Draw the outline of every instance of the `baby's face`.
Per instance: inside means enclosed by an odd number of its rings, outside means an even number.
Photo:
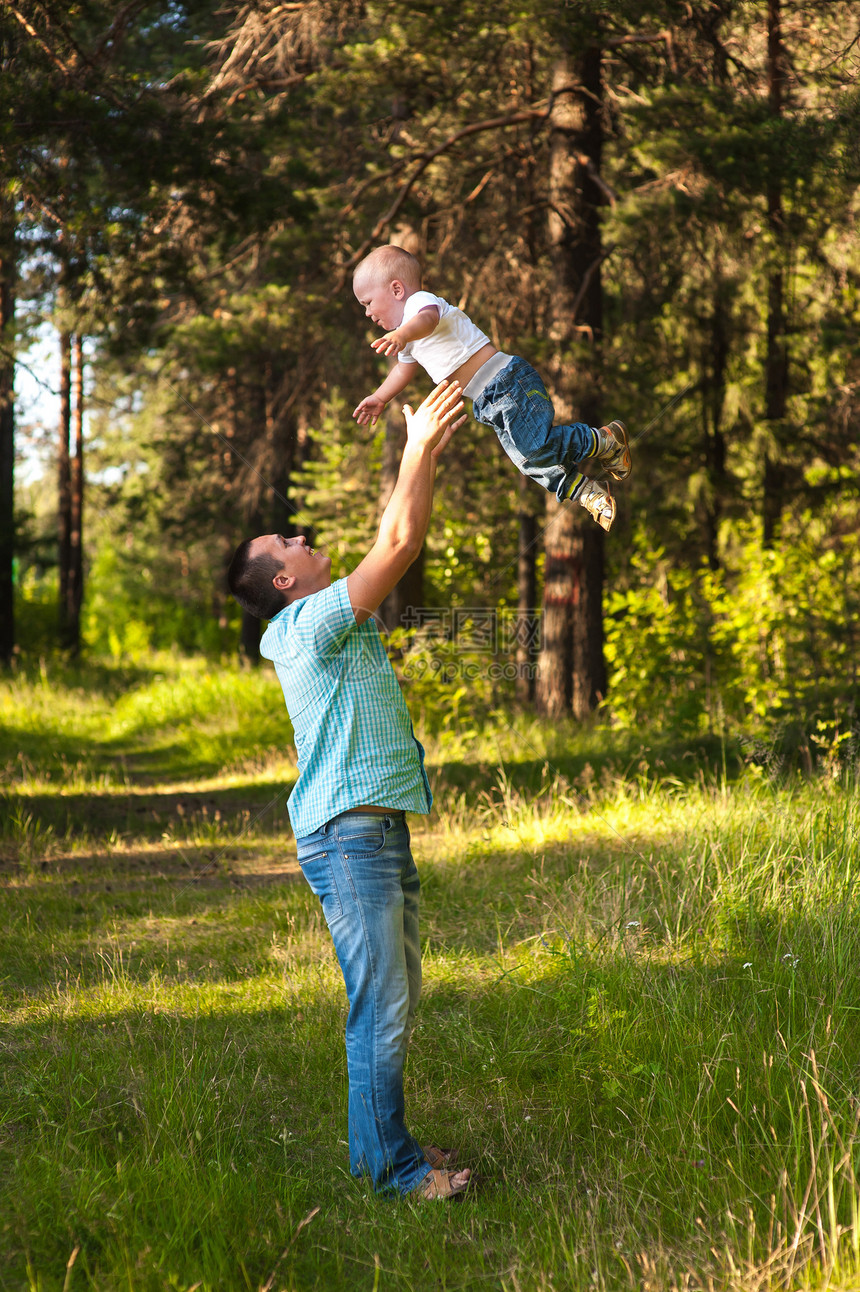
[[[398,327],[402,321],[406,295],[405,288],[399,280],[379,279],[367,279],[361,278],[354,283],[355,297],[365,310],[366,317],[370,318],[386,332]]]

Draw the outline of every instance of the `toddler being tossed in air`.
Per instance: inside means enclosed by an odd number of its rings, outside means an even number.
[[[456,381],[472,401],[475,420],[493,428],[505,452],[521,472],[562,500],[576,500],[608,532],[617,507],[607,488],[580,469],[587,463],[599,464],[618,482],[629,478],[632,464],[626,428],[619,420],[598,429],[579,423],[553,425],[554,408],[539,375],[523,358],[501,353],[464,313],[441,298],[421,289],[420,265],[414,255],[397,246],[381,246],[370,253],[358,264],[353,277],[354,294],[369,318],[386,331],[371,345],[380,355],[395,356],[397,361],[378,389],[361,401],[352,415],[359,424],[375,423],[389,401],[406,387],[418,362],[436,383],[444,379]]]

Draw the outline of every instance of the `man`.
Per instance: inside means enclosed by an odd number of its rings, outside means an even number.
[[[423,1198],[451,1197],[466,1189],[471,1172],[446,1170],[450,1155],[432,1145],[423,1150],[405,1128],[403,1067],[421,980],[418,922],[419,878],[411,856],[406,811],[429,812],[431,792],[405,703],[371,616],[419,554],[430,520],[437,459],[464,416],[459,384],[441,382],[415,413],[406,405],[407,438],[397,481],[370,552],[347,578],[332,582],[330,558],[308,546],[304,539],[271,534],[244,541],[234,555],[228,575],[230,590],[243,609],[270,622],[260,652],[274,662],[293,725],[300,775],[288,803],[301,869],[320,902],[336,948],[350,1004],[346,1035],[349,1080],[349,1149],[352,1174],[369,1177],[375,1190]]]

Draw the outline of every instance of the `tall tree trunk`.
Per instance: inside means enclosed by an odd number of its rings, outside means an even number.
[[[588,337],[588,370],[577,369],[577,420],[599,424],[602,315],[600,192],[592,176],[599,173],[602,149],[601,48],[593,46],[584,49],[576,62],[568,54],[559,58],[554,69],[551,127],[549,243],[553,270],[554,319],[552,333],[556,355],[552,377],[557,419],[574,415],[570,370],[573,348],[578,336]],[[548,504],[544,598],[544,632],[536,689],[537,708],[554,717],[571,709],[576,717],[584,717],[605,693],[606,681],[603,648],[602,594],[604,561],[603,532],[577,503],[561,505],[552,498]]]
[[[266,531],[264,515],[269,509],[269,503],[265,496],[270,487],[259,478],[268,476],[268,463],[272,457],[272,422],[271,405],[265,378],[245,381],[237,368],[231,367],[228,372],[230,399],[230,439],[236,448],[253,443],[252,435],[262,425],[265,433],[262,446],[257,446],[256,461],[264,470],[255,472],[249,482],[245,508],[245,523],[249,535],[258,535]],[[240,629],[240,658],[254,669],[260,666],[261,621],[243,608]],[[235,462],[226,461],[224,466],[228,473],[235,469]]]
[[[83,388],[83,347],[81,335],[76,333],[72,337],[71,371],[72,393],[72,422],[71,429],[74,451],[70,465],[70,511],[68,583],[66,605],[66,646],[75,655],[80,651],[80,625],[83,596],[83,520],[84,498],[84,453],[83,430],[84,401]]]
[[[57,449],[58,545],[58,604],[60,641],[67,646],[69,637],[69,597],[71,550],[72,511],[71,500],[71,371],[72,337],[68,331],[62,330],[59,337],[60,361],[59,419]]]
[[[246,477],[242,522],[247,535],[255,535],[264,532],[278,532],[291,536],[301,533],[311,542],[310,530],[294,524],[294,507],[287,498],[294,471],[301,463],[307,440],[307,431],[301,417],[293,407],[292,394],[297,384],[302,385],[302,374],[291,367],[276,367],[270,358],[263,364],[258,377],[248,388],[234,367],[227,373],[230,410],[227,433],[233,443],[254,444],[255,469]],[[240,631],[240,657],[254,668],[260,665],[261,621],[243,610]],[[231,557],[231,542],[225,545],[225,563]],[[258,433],[260,425],[265,429],[261,440]]]
[[[702,368],[704,379],[703,406],[704,428],[704,449],[707,483],[707,495],[704,506],[705,546],[710,569],[719,569],[718,537],[727,483],[726,470],[726,445],[722,425],[726,388],[726,372],[729,353],[728,316],[723,278],[718,260],[714,273],[713,308],[707,350],[703,357]]]
[[[524,706],[532,705],[535,699],[536,665],[540,645],[537,564],[540,537],[538,519],[542,499],[532,483],[524,475],[518,475],[517,621],[515,638],[516,660],[516,698]],[[541,328],[537,268],[543,245],[538,148],[530,146],[526,148],[518,183],[525,209],[520,228],[526,256],[528,290],[523,292],[520,305],[527,310],[524,332],[538,336]],[[534,77],[535,63],[529,49],[521,72],[523,87],[528,98],[536,97]],[[539,128],[535,121],[529,129],[533,132]]]
[[[575,718],[583,719],[599,704],[606,692],[606,673],[603,653],[604,635],[603,626],[604,532],[592,521],[592,528],[585,528],[581,522],[576,544],[576,562],[572,570],[576,597],[573,608],[574,615],[573,654],[571,707]]]
[[[772,261],[768,276],[767,346],[765,383],[766,391],[765,415],[771,439],[764,457],[763,480],[763,541],[765,547],[771,547],[776,536],[783,504],[786,476],[780,451],[788,398],[789,363],[786,333],[784,274],[785,262],[785,228],[781,181],[776,161],[772,157],[767,188],[767,218],[770,235]],[[782,116],[786,59],[781,30],[781,0],[768,0],[768,86],[770,115],[777,122]]]
[[[423,583],[425,552],[423,546],[420,554],[380,605],[376,616],[388,633],[414,621],[409,612],[421,607],[423,599]],[[400,400],[392,400],[385,413],[385,433],[379,502],[380,516],[390,498],[397,480],[399,467],[406,441],[406,429]]]
[[[310,448],[310,439],[308,417],[306,411],[300,411],[297,415],[291,414],[289,441],[279,459],[281,466],[281,474],[276,475],[282,500],[286,500],[292,478],[301,470],[307,459]],[[282,509],[278,514],[283,517],[286,528],[281,527],[283,533],[295,536],[304,535],[308,543],[313,545],[314,532],[312,524],[305,525],[297,523],[295,516],[295,504],[278,501]]]
[[[302,464],[302,456],[307,437],[303,432],[300,415],[289,399],[296,381],[303,381],[305,377],[300,365],[299,370],[276,371],[271,361],[265,364],[264,383],[264,418],[267,440],[272,446],[268,462],[266,474],[272,486],[269,492],[269,514],[272,531],[294,536],[297,532],[294,520],[294,505],[289,502],[288,495],[294,473]]]
[[[519,475],[519,518],[517,576],[518,597],[516,643],[516,693],[519,703],[528,704],[533,701],[535,689],[534,678],[535,644],[534,624],[537,613],[537,583],[536,560],[538,535],[537,518],[532,505],[533,486],[525,476]]]
[[[14,585],[14,330],[16,263],[15,217],[13,203],[0,189],[0,663],[7,666],[12,662],[15,646]]]

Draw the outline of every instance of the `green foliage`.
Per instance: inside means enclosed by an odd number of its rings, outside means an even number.
[[[631,563],[637,579],[629,589],[614,591],[609,600],[607,655],[612,672],[610,712],[614,721],[631,728],[650,721],[677,730],[745,732],[774,739],[789,732],[795,744],[807,744],[817,725],[847,738],[856,730],[858,687],[856,627],[860,594],[860,553],[856,531],[830,538],[827,523],[807,513],[801,517],[801,529],[776,548],[763,551],[757,529],[749,525],[727,555],[726,568],[718,572],[670,567],[663,552],[646,553],[643,537]]]
[[[442,741],[443,748],[448,742],[469,744],[483,728],[493,712],[511,708],[514,691],[511,661],[504,657],[494,657],[484,652],[465,649],[461,642],[399,629],[390,634],[387,642],[411,712],[423,730]]]
[[[21,652],[26,656],[32,657],[42,653],[50,653],[56,649],[58,633],[58,582],[55,572],[43,574],[34,566],[25,569],[16,586],[15,615],[18,642]]]
[[[216,657],[229,647],[238,632],[238,608],[230,604],[222,620],[207,610],[208,578],[195,587],[178,580],[175,593],[166,586],[165,569],[156,563],[151,566],[139,564],[139,548],[130,551],[106,545],[101,548],[89,574],[82,626],[83,641],[96,656],[109,658],[118,663],[124,660],[136,662],[151,652],[171,648],[188,652],[203,652]]]
[[[295,522],[312,528],[314,545],[323,548],[335,561],[335,572],[343,575],[348,574],[366,554],[372,544],[377,522],[376,498],[368,483],[378,475],[384,438],[384,422],[378,422],[376,428],[359,426],[350,418],[344,398],[337,392],[323,409],[319,428],[308,432],[314,450],[307,464],[295,473],[290,497],[301,501],[301,509],[295,513]]]
[[[646,553],[641,543],[631,562],[631,587],[610,592],[607,605],[606,632],[606,657],[610,675],[611,714],[614,721],[623,727],[636,728],[650,722],[662,727],[695,732],[707,729],[715,714],[710,694],[701,686],[707,654],[709,608],[700,594],[700,582],[693,571],[668,568],[664,552]]]

